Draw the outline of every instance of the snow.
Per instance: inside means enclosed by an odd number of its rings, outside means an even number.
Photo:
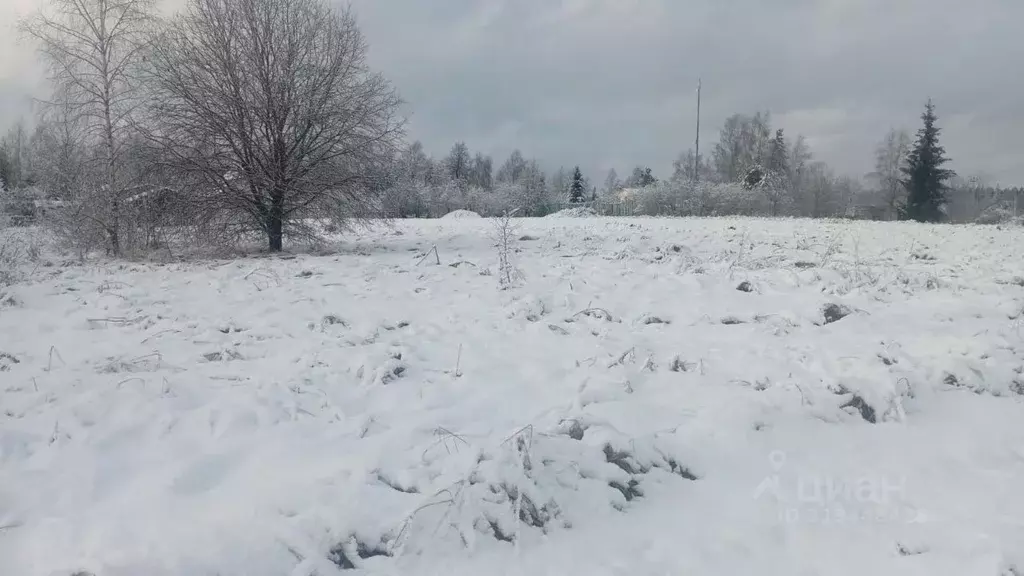
[[[1024,349],[1020,327],[1024,290],[1021,228],[737,219],[588,219],[523,219],[513,260],[524,276],[515,288],[499,290],[491,221],[479,220],[406,221],[344,241],[339,253],[180,263],[115,263],[41,267],[0,299],[0,573],[12,575],[127,575],[532,574],[653,575],[676,574],[968,574],[1007,576],[1024,573]]]
[[[554,213],[547,216],[549,218],[575,218],[594,217],[598,215],[594,209],[589,207],[578,207],[574,208],[568,208]]]
[[[479,219],[482,217],[477,213],[469,210],[461,209],[457,209],[443,216],[442,219],[450,220],[453,219]]]

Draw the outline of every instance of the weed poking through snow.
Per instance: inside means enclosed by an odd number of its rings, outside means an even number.
[[[506,211],[502,216],[492,219],[493,231],[492,239],[496,242],[498,253],[498,275],[499,285],[502,290],[510,288],[523,277],[521,272],[516,266],[513,259],[515,245],[519,238],[518,233],[519,227],[513,220],[514,211]]]

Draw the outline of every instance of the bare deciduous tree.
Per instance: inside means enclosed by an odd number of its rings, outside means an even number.
[[[444,160],[445,165],[449,178],[458,183],[464,182],[469,179],[472,168],[472,158],[468,146],[462,141],[455,143],[449,154]]]
[[[152,15],[152,0],[50,0],[49,8],[22,22],[21,29],[39,42],[41,52],[49,65],[62,113],[83,125],[83,143],[97,151],[89,157],[97,165],[101,180],[74,200],[80,214],[105,234],[109,251],[118,256],[124,247],[126,223],[122,221],[123,202],[132,191],[132,184],[122,171],[120,158],[127,135],[131,129],[131,117],[136,108],[138,88],[134,78],[135,67],[142,59]]]
[[[902,176],[902,169],[905,164],[910,149],[911,141],[906,131],[891,129],[876,150],[876,166],[875,171],[868,175],[877,188],[881,203],[886,209],[888,219],[896,219],[899,206],[904,202],[905,190],[901,182]]]
[[[325,217],[342,223],[373,211],[374,180],[393,159],[404,125],[398,114],[400,99],[388,81],[367,69],[367,46],[350,11],[333,9],[325,0],[190,0],[185,12],[174,21],[155,44],[149,68],[152,91],[150,140],[158,145],[165,162],[174,170],[201,214],[214,221],[263,234],[271,251],[281,251],[285,235],[316,233],[313,222]]]
[[[39,144],[40,184],[44,197],[53,201],[56,206],[40,215],[65,248],[75,251],[81,258],[94,249],[110,241],[103,218],[108,199],[102,196],[103,187],[102,168],[106,165],[88,146],[89,135],[86,123],[78,112],[78,107],[59,91],[49,106],[45,107],[39,117],[41,138]]]
[[[835,189],[836,177],[833,171],[823,162],[813,162],[807,167],[806,178],[806,189],[804,214],[814,218],[821,218],[834,215],[838,204]]]
[[[790,152],[789,173],[788,177],[792,188],[792,194],[796,203],[801,204],[806,195],[806,178],[809,164],[812,159],[812,155],[806,139],[803,135],[798,135],[794,143]]]
[[[86,133],[84,123],[77,111],[77,107],[65,97],[58,95],[51,104],[42,111],[39,117],[40,140],[38,149],[41,179],[40,184],[47,197],[64,201],[73,201],[82,189],[87,170],[84,146]]]
[[[737,114],[727,118],[720,132],[720,138],[712,152],[712,164],[717,174],[717,179],[722,182],[737,182],[743,178],[751,167],[765,164],[769,153],[772,140],[770,112],[758,112],[753,116]]]
[[[519,183],[526,173],[528,167],[528,163],[519,150],[514,150],[506,161],[499,169],[495,177],[497,182],[512,183]]]

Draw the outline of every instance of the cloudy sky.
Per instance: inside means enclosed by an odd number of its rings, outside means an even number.
[[[371,46],[371,61],[392,79],[409,103],[411,136],[440,156],[458,139],[493,156],[498,164],[516,147],[550,167],[579,164],[599,182],[610,166],[625,174],[635,164],[650,164],[658,175],[668,176],[673,158],[693,145],[696,79],[703,78],[702,149],[710,151],[723,118],[734,112],[772,111],[774,126],[807,136],[817,157],[855,177],[870,170],[873,146],[891,126],[916,130],[923,102],[931,96],[937,104],[946,148],[960,174],[983,173],[994,182],[1024,185],[1024,34],[1024,2],[1017,0],[351,0]],[[0,124],[20,115],[39,76],[30,46],[0,31]],[[0,0],[0,27],[9,24],[39,0]]]

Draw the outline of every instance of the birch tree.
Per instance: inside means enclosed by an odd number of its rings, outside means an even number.
[[[519,150],[514,150],[506,161],[499,169],[494,179],[500,183],[519,183],[522,178],[527,174],[528,163]]]
[[[903,174],[902,169],[906,162],[911,143],[909,135],[903,130],[891,129],[876,149],[875,158],[875,171],[868,175],[876,186],[880,202],[885,206],[888,219],[896,219],[899,207],[903,204],[905,197],[905,190],[901,182]]]
[[[98,168],[99,182],[90,190],[81,190],[73,202],[80,210],[80,214],[105,233],[109,253],[120,255],[125,247],[125,235],[131,224],[123,220],[123,203],[132,191],[132,183],[122,169],[120,159],[132,127],[132,115],[137,109],[139,90],[136,74],[144,53],[153,19],[152,0],[49,0],[48,6],[21,23],[21,29],[38,42],[40,51],[50,68],[54,91],[65,115],[83,125],[82,144],[94,149],[89,162]]]

